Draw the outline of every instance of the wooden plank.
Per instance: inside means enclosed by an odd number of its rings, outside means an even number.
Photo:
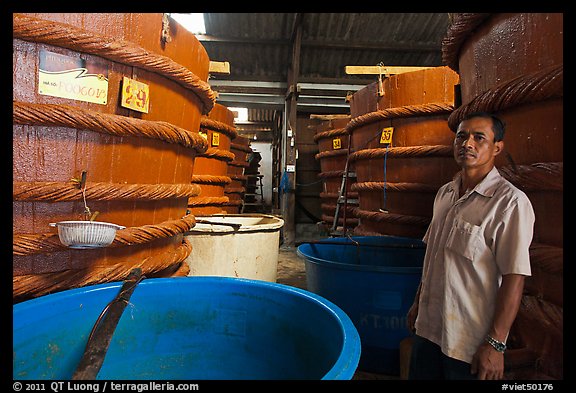
[[[436,67],[429,67],[407,66],[345,66],[345,70],[346,74],[351,75],[379,75],[381,74],[387,76],[391,75],[428,69]]]
[[[350,118],[350,115],[346,114],[337,114],[327,115],[315,114],[311,114],[309,119],[326,120],[332,120],[339,119]],[[316,128],[314,127],[316,126],[312,127],[309,126],[309,128]]]
[[[230,74],[230,66],[229,62],[222,62],[210,61],[209,68],[209,73],[214,74]]]

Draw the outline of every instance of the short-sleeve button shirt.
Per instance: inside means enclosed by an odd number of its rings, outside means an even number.
[[[502,275],[511,274],[531,275],[529,248],[533,236],[534,212],[528,196],[500,175],[495,166],[476,187],[459,197],[460,171],[451,181],[440,188],[434,200],[433,218],[423,239],[427,246],[423,269],[423,277],[418,314],[416,322],[416,333],[440,345],[445,355],[470,363],[474,354],[491,327],[497,291],[500,285]]]

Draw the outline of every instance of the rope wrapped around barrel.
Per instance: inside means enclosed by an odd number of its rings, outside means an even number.
[[[467,114],[482,111],[491,113],[500,111],[522,105],[535,103],[551,99],[559,98],[563,97],[563,62],[562,64],[554,65],[526,75],[521,75],[513,79],[504,82],[478,95],[468,103],[454,110],[448,119],[448,125],[451,130],[455,131],[459,123]]]
[[[196,132],[192,132],[164,121],[151,121],[82,109],[73,106],[56,104],[44,104],[28,103],[13,101],[13,124],[65,127],[81,129],[118,136],[125,136],[144,137],[158,139],[170,143],[176,143],[188,148],[193,148],[200,154],[205,153],[208,148],[207,141]]]
[[[394,224],[421,226],[423,227],[428,226],[431,220],[431,217],[427,217],[406,215],[373,211],[369,211],[358,208],[354,209],[354,216],[358,217],[358,218],[376,222],[384,222]]]
[[[229,151],[212,147],[209,147],[205,152],[198,155],[197,157],[208,158],[226,162],[231,162],[233,161],[235,157],[234,153],[229,152]]]
[[[208,114],[215,106],[216,95],[208,83],[202,80],[192,72],[168,57],[151,52],[128,41],[90,32],[67,24],[45,20],[16,13],[13,16],[13,38],[61,47],[102,57],[112,61],[139,68],[156,73],[174,81],[193,92],[200,100],[202,104],[202,114]]]
[[[195,217],[190,214],[179,219],[169,220],[158,224],[135,227],[130,227],[123,229],[117,231],[113,242],[107,247],[117,247],[148,243],[157,239],[172,237],[186,232],[195,226],[196,222]],[[47,253],[61,251],[67,249],[60,241],[57,233],[46,233],[42,234],[13,234],[13,255],[21,256],[42,253]]]
[[[226,185],[231,183],[232,179],[227,176],[205,175],[193,175],[191,179],[192,184],[215,185]],[[195,196],[199,194],[193,195]]]
[[[339,149],[335,150],[329,150],[320,152],[315,155],[315,160],[320,160],[326,158],[332,158],[342,156],[346,156],[348,153],[347,149]]]
[[[332,171],[326,171],[318,173],[317,176],[318,177],[323,179],[328,178],[342,178],[343,174],[344,174],[344,170],[334,170]]]
[[[394,157],[397,158],[407,158],[431,156],[434,157],[452,157],[453,153],[453,147],[448,145],[431,145],[427,146],[417,146],[397,147],[366,149],[354,152],[349,157],[350,162],[352,162],[363,159],[371,159],[382,158],[386,155],[390,158]]]
[[[22,297],[36,297],[68,289],[107,282],[124,280],[129,274],[132,268],[138,267],[142,269],[142,274],[149,277],[156,273],[183,263],[192,251],[192,246],[185,237],[182,243],[174,250],[152,255],[141,260],[135,260],[133,265],[127,266],[126,262],[107,266],[98,266],[47,273],[18,275],[13,277],[13,298],[16,300]],[[133,230],[137,228],[128,228],[117,232],[117,237],[123,231]]]
[[[313,139],[316,143],[321,139],[327,139],[332,138],[337,136],[346,135],[348,134],[348,131],[344,128],[337,128],[339,129],[335,129],[321,132],[314,135]]]
[[[508,180],[524,191],[563,191],[563,162],[556,163],[538,163],[530,165],[521,165],[514,168],[507,166],[499,167],[498,169],[504,178]],[[390,213],[362,210],[359,208],[353,212],[356,217],[370,221],[407,225],[418,225],[423,227],[428,225],[431,218],[425,217],[410,216]],[[362,182],[351,185],[351,190],[356,191],[382,191],[385,186],[388,191],[413,192],[436,192],[439,187],[425,184],[407,183],[393,183],[375,182]],[[360,235],[369,236],[365,233],[357,233]]]
[[[385,187],[388,191],[407,192],[437,192],[440,186],[434,186],[429,184],[421,183],[416,183],[400,182],[396,183],[386,182],[376,182],[373,181],[369,182],[364,182],[356,183],[352,184],[351,189],[353,191],[382,191]]]
[[[412,105],[408,105],[400,107],[390,108],[367,113],[354,118],[346,125],[345,129],[349,133],[356,129],[356,128],[376,122],[396,118],[423,116],[449,113],[453,111],[454,107],[452,103],[426,103],[428,104]]]
[[[326,214],[322,214],[321,217],[322,222],[327,223],[333,223],[334,221],[334,216],[330,216]],[[346,217],[346,224],[354,226],[358,224],[358,218],[352,217]],[[338,219],[338,224],[343,226],[344,222],[344,218],[345,217],[341,216]]]
[[[338,199],[339,197],[339,193],[321,192],[319,196],[320,196],[321,199]],[[356,192],[350,192],[350,191],[346,193],[347,198],[350,199],[357,199],[358,197],[358,193]]]
[[[115,200],[158,200],[174,198],[187,198],[200,195],[200,186],[193,184],[134,184],[91,182],[86,182],[84,192],[86,200],[110,201]],[[13,201],[43,201],[56,202],[82,200],[83,196],[82,191],[72,182],[21,182],[17,181],[13,183]]]
[[[192,208],[208,206],[220,206],[229,202],[229,198],[226,196],[221,197],[200,197],[190,198],[188,201],[188,207]]]
[[[219,132],[224,134],[230,138],[231,140],[235,139],[238,135],[236,128],[225,123],[203,116],[200,123],[200,131],[207,129]]]

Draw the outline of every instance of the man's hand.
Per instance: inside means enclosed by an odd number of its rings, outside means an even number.
[[[482,343],[479,347],[472,360],[471,369],[472,374],[477,373],[478,379],[483,380],[499,380],[503,379],[504,369],[504,354],[495,350],[489,343]]]

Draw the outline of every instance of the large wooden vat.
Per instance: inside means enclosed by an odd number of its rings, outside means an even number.
[[[133,267],[140,267],[145,276],[172,275],[190,252],[190,244],[183,239],[183,233],[195,225],[194,215],[186,215],[188,198],[198,194],[199,187],[190,183],[196,155],[205,152],[208,146],[198,132],[201,115],[209,113],[214,104],[214,94],[207,83],[209,60],[205,50],[193,35],[158,14],[115,14],[50,13],[46,14],[13,14],[13,288],[14,302],[70,288],[124,279]],[[88,70],[95,69],[108,81],[105,103],[86,102],[81,100],[41,94],[39,63],[55,58],[68,69],[83,62]],[[83,194],[91,211],[98,211],[97,220],[124,226],[110,247],[80,250],[64,248],[50,223],[82,219],[85,208]],[[149,109],[147,114],[120,106],[124,76],[149,86]],[[89,92],[68,81],[59,87],[78,93]],[[83,171],[86,175],[84,188],[73,179],[80,179]]]
[[[228,213],[237,214],[241,213],[244,197],[246,191],[247,177],[244,173],[245,169],[249,166],[248,159],[249,155],[252,151],[250,144],[250,139],[239,135],[231,144],[230,150],[234,155],[234,160],[228,163],[228,175],[231,179],[231,183],[225,186],[224,193],[230,199],[224,206],[224,210]]]
[[[349,160],[355,167],[357,179],[351,190],[358,192],[359,205],[354,214],[360,219],[360,223],[353,232],[359,235],[389,235],[422,238],[431,219],[434,196],[439,187],[450,180],[459,169],[452,156],[452,143],[454,136],[447,124],[447,119],[453,108],[455,86],[458,82],[458,75],[448,67],[438,67],[391,76],[384,80],[380,93],[376,82],[353,94],[351,101],[351,120],[345,128],[352,136],[352,151]]]
[[[234,159],[234,154],[230,152],[231,142],[238,136],[234,124],[234,113],[224,106],[216,103],[211,112],[201,120],[200,133],[206,137],[209,147],[207,151],[196,157],[194,165],[194,174],[192,178],[192,184],[198,184],[201,188],[200,195],[189,198],[189,209],[195,216],[223,213],[223,207],[229,200],[224,192],[225,186],[231,183],[231,178],[227,176],[228,168],[228,163]]]
[[[525,192],[531,200],[536,216],[533,241],[530,251],[532,274],[527,280],[521,307],[509,338],[509,345],[512,349],[505,354],[509,378],[563,378],[563,110],[563,14],[539,13],[505,13],[499,14],[454,14],[442,47],[444,63],[460,73],[462,104],[449,117],[449,126],[455,131],[459,121],[465,114],[479,110],[497,113],[506,123],[504,154],[498,156],[496,164],[501,174]]]
[[[322,221],[328,230],[333,226],[339,195],[349,155],[349,142],[350,136],[345,127],[350,122],[350,116],[328,118],[317,124],[314,139],[318,146],[319,153],[315,155],[315,159],[319,161],[321,170],[318,175],[322,180],[322,190],[320,194],[322,215]],[[346,222],[345,229],[353,229],[358,223],[358,219],[353,216],[353,211],[358,205],[358,193],[350,191],[352,186],[356,183],[356,179],[353,165],[348,165],[348,173],[353,174],[346,179],[346,191],[343,195],[345,200],[340,207],[338,216],[338,225],[344,227],[344,217]]]

